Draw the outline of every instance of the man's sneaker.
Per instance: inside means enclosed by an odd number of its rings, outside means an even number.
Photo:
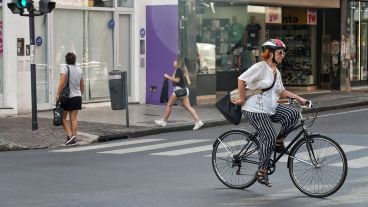
[[[76,144],[76,137],[74,136],[70,137],[67,137],[67,140],[65,144],[67,145],[71,145]]]
[[[205,124],[201,121],[199,121],[195,123],[193,130],[196,130],[203,126]]]
[[[160,120],[156,120],[154,121],[156,125],[166,127],[167,126],[167,122],[161,119]]]

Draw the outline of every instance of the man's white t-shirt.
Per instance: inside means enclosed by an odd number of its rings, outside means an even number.
[[[78,96],[82,96],[80,89],[80,81],[84,79],[83,74],[83,72],[81,68],[77,66],[73,65],[68,65],[69,67],[70,75],[70,80],[66,80],[69,81],[70,93],[69,98]],[[60,74],[66,74],[67,78],[68,76],[68,70],[66,65],[62,65],[60,68]]]
[[[246,95],[246,103],[242,106],[242,110],[257,113],[265,113],[271,115],[275,113],[278,105],[279,95],[285,89],[283,85],[281,75],[278,69],[277,71],[277,76],[274,87],[266,92],[248,97]],[[245,81],[246,88],[252,90],[261,89],[265,89],[271,86],[274,80],[272,69],[264,60],[255,64],[246,71],[239,76],[237,79]]]

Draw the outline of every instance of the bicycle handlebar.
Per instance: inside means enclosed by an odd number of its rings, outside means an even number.
[[[304,104],[306,105],[303,105],[299,104],[296,100],[295,102],[295,98],[290,97],[286,97],[288,98],[288,104],[295,104],[298,108],[305,109],[312,108],[313,106],[312,101],[309,101],[309,100]]]

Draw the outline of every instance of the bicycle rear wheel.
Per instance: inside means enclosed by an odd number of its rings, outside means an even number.
[[[259,156],[258,154],[259,144],[257,140],[251,140],[252,134],[244,130],[231,130],[221,135],[215,142],[213,146],[212,159],[212,165],[215,173],[217,177],[222,183],[230,188],[239,189],[243,189],[248,187],[255,183],[256,179],[256,172],[258,168],[259,162]]]
[[[290,154],[288,163],[290,176],[293,182],[298,189],[305,194],[312,197],[326,197],[331,195],[338,191],[343,184],[346,178],[348,166],[347,165],[347,160],[344,152],[340,146],[335,141],[328,137],[320,135],[312,135],[310,138],[310,145],[315,158],[315,161],[309,154],[306,141],[303,139],[296,143]]]

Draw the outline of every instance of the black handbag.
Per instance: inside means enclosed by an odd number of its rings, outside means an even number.
[[[185,87],[183,88],[179,88],[181,89],[174,90],[175,96],[179,98],[180,97],[186,96],[187,94],[187,88]]]
[[[60,107],[60,103],[59,100],[56,104],[55,108],[53,110],[53,125],[55,126],[59,126],[63,125],[63,112],[64,112],[63,108]]]
[[[240,122],[242,115],[241,111],[241,107],[242,106],[233,104],[230,100],[230,94],[228,94],[226,95],[218,101],[217,101],[215,105],[216,107],[228,121],[235,125],[238,125]]]
[[[60,102],[64,102],[69,98],[70,92],[70,88],[69,84],[70,72],[69,67],[67,64],[68,75],[68,79],[67,83],[64,87],[60,95],[59,100]]]

